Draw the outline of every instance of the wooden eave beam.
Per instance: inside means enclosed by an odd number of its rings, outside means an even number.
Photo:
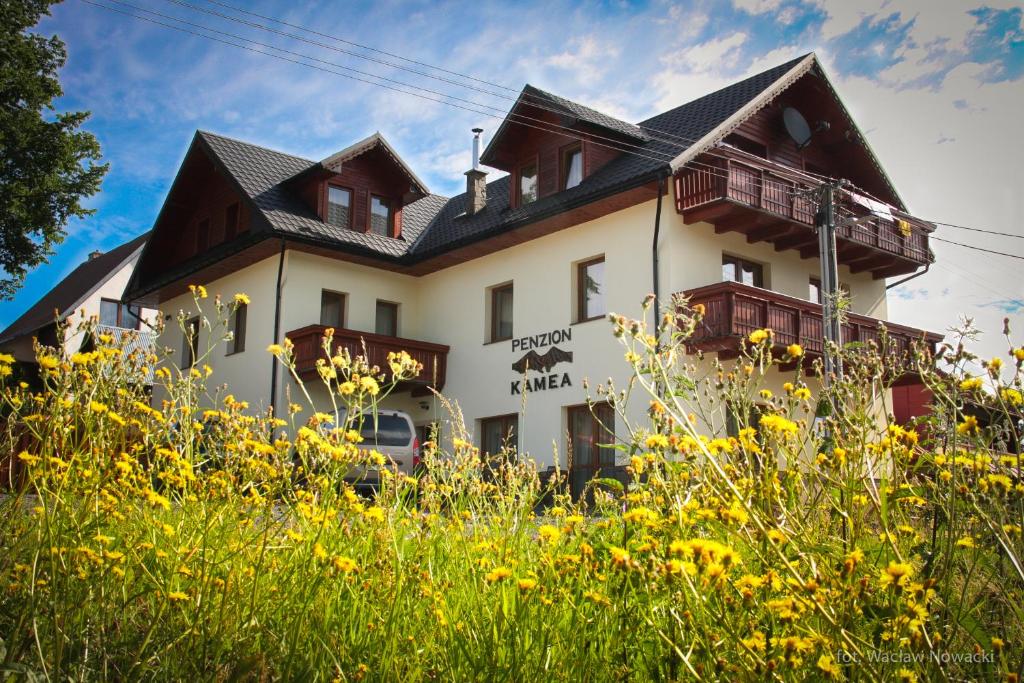
[[[797,233],[797,234],[775,241],[775,251],[780,252],[789,249],[802,247],[816,242],[817,238],[809,229],[805,232],[811,232],[811,235]]]
[[[747,233],[746,239],[748,243],[754,243],[762,241],[772,241],[789,235],[794,229],[791,223],[787,221],[780,221],[759,227]]]

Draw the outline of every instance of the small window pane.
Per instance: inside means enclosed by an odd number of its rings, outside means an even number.
[[[579,320],[588,320],[599,317],[604,315],[606,311],[605,300],[604,271],[604,260],[581,265],[579,271],[580,305]]]
[[[100,313],[100,324],[107,326],[115,327],[119,326],[119,316],[120,306],[119,302],[108,300],[101,300]]]
[[[524,205],[537,200],[537,175],[536,166],[532,164],[531,165],[522,167],[520,171],[520,185],[519,189],[520,195],[520,204]]]
[[[233,339],[229,342],[228,353],[238,353],[244,351],[245,343],[247,308],[246,304],[240,304],[231,317],[229,324],[230,331],[233,333]]]
[[[350,223],[351,193],[349,190],[332,186],[328,186],[327,222],[331,225],[343,228],[351,228]]]
[[[820,304],[822,303],[821,290],[821,284],[819,280],[815,279],[811,279],[809,283],[809,302]]]
[[[131,329],[139,329],[141,326],[141,308],[137,306],[129,305],[122,308],[122,326]]]
[[[382,335],[397,337],[398,325],[398,305],[390,302],[378,301],[376,307],[376,333]]]
[[[492,294],[493,336],[492,342],[511,339],[513,334],[513,288],[509,286],[493,290]]]
[[[565,163],[564,172],[565,184],[563,189],[569,189],[580,184],[583,178],[582,157],[582,150],[578,148],[566,152],[564,163]]]
[[[320,320],[320,324],[329,327],[339,329],[343,327],[344,317],[345,295],[340,293],[322,290]]]
[[[390,203],[386,200],[376,196],[371,197],[371,232],[378,235],[389,236],[391,233],[390,229],[391,223],[391,210]]]
[[[743,272],[742,283],[753,286],[759,286],[759,276],[760,266],[745,261],[742,265]]]
[[[486,455],[495,455],[501,452],[503,446],[507,445],[510,449],[515,450],[518,445],[517,429],[518,423],[518,416],[513,415],[485,419],[481,421],[481,454]]]

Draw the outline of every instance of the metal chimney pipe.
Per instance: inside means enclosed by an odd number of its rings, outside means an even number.
[[[474,134],[473,145],[473,149],[472,170],[479,170],[480,144],[480,135],[484,130],[481,128],[475,128],[471,130]]]

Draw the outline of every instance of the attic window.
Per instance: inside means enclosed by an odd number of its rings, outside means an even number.
[[[581,184],[583,177],[583,155],[581,143],[576,143],[562,150],[561,165],[562,190],[566,190]]]
[[[352,224],[352,194],[350,190],[334,186],[328,186],[327,211],[327,223],[333,226],[344,228],[350,228]]]
[[[225,212],[225,239],[230,240],[234,238],[238,232],[239,212],[239,204],[236,202],[227,206]]]
[[[537,200],[537,166],[534,162],[520,167],[518,192],[519,206],[522,206]]]
[[[390,236],[393,219],[391,204],[388,200],[382,197],[374,195],[371,199],[370,231],[375,234],[386,236]]]

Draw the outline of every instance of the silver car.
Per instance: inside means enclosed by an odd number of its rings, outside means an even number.
[[[420,466],[420,444],[416,434],[415,426],[410,416],[403,411],[379,409],[374,412],[366,412],[358,416],[351,427],[358,430],[362,439],[359,448],[364,451],[375,450],[387,457],[389,461],[387,467],[395,470],[399,473],[412,476]],[[368,467],[352,472],[346,479],[353,481],[358,486],[376,487],[379,483],[379,468]],[[344,412],[340,411],[335,424],[343,425],[345,417]]]

